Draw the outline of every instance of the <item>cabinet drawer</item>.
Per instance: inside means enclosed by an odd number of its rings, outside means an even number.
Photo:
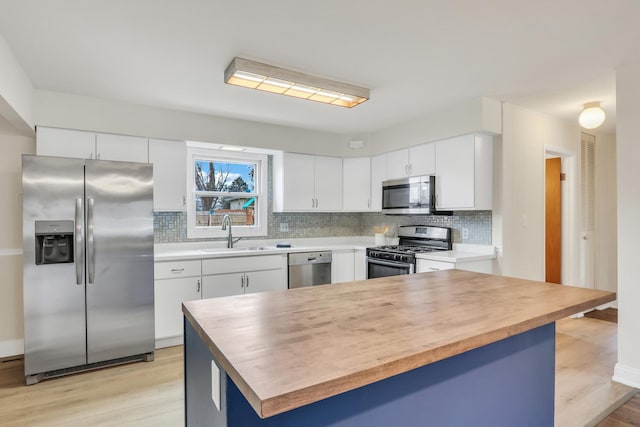
[[[417,269],[416,269],[418,273],[424,272],[444,270],[453,269],[455,268],[455,264],[453,263],[438,261],[418,259],[417,262]]]
[[[284,264],[283,261],[283,255],[265,255],[261,256],[245,256],[230,258],[207,259],[202,261],[202,275],[220,274],[241,272],[265,270],[282,268]]]
[[[157,262],[154,263],[154,269],[155,279],[166,279],[182,277],[186,277],[201,276],[201,260],[190,260],[188,261],[179,261]]]

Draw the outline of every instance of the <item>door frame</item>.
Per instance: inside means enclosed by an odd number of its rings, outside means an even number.
[[[550,156],[562,158],[562,172],[566,177],[561,186],[562,192],[562,239],[561,284],[569,284],[581,286],[577,281],[577,264],[578,260],[577,253],[577,241],[579,233],[578,208],[578,176],[577,153],[573,150],[545,144],[544,149],[542,181],[543,179],[543,189],[546,178],[546,159]],[[545,277],[546,259],[543,251],[542,273],[542,277]],[[546,202],[543,196],[542,205],[542,214],[544,218],[546,211]],[[542,250],[545,251],[544,244]]]

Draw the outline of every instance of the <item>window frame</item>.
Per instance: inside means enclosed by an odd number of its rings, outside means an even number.
[[[222,238],[228,236],[228,230],[223,231],[220,226],[196,226],[196,219],[195,160],[202,160],[219,162],[250,163],[256,163],[255,178],[255,188],[253,193],[242,193],[256,198],[255,226],[233,225],[233,237],[262,237],[268,235],[268,193],[267,189],[268,171],[268,155],[248,152],[231,152],[217,149],[205,148],[198,146],[191,146],[187,144],[187,204],[186,208],[187,222],[187,238]],[[216,192],[212,193],[221,194]]]

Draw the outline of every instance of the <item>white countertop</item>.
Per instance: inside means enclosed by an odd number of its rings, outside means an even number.
[[[277,248],[275,244],[286,241],[284,240],[246,240],[238,242],[232,249],[225,248],[226,242],[221,241],[163,244],[156,244],[154,248],[156,261],[170,261],[196,259],[225,258],[231,257],[279,254],[313,251],[339,251],[362,250],[374,246],[373,237],[363,236],[353,236],[349,237],[333,237],[285,240],[291,244],[290,248]],[[454,244],[452,251],[419,254],[416,258],[438,261],[457,263],[491,259],[495,258],[495,247],[490,245],[460,244]]]
[[[202,259],[279,254],[314,251],[337,251],[364,250],[368,247],[373,246],[373,237],[366,237],[355,236],[351,237],[335,237],[280,240],[242,240],[235,244],[233,249],[226,248],[226,241],[212,241],[166,244],[154,244],[155,261],[169,261],[195,259]],[[277,248],[276,243],[290,243],[292,247]]]

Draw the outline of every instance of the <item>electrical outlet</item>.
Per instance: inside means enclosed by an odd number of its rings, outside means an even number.
[[[279,226],[280,232],[288,232],[289,230],[289,224],[287,223],[279,223]]]
[[[469,232],[468,228],[463,228],[462,231],[462,239],[466,240],[467,239],[469,238]]]

